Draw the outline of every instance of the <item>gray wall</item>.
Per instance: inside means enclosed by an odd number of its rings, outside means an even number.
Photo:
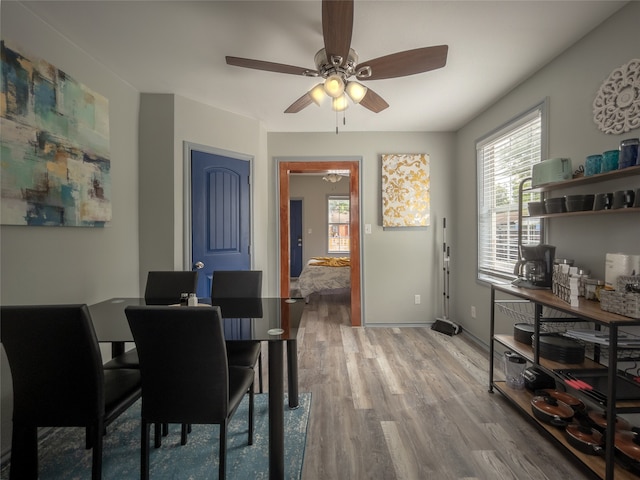
[[[640,130],[636,129],[621,135],[608,135],[599,131],[592,118],[592,103],[600,86],[613,70],[635,58],[640,58],[640,42],[638,36],[638,19],[640,15],[640,2],[631,2],[593,31],[460,130],[456,138],[455,178],[457,191],[454,223],[455,250],[458,254],[452,266],[452,296],[453,317],[464,325],[465,329],[486,343],[489,341],[489,287],[475,281],[475,267],[477,263],[476,193],[476,165],[475,144],[476,140],[545,98],[549,96],[549,157],[571,157],[574,169],[583,163],[587,155],[617,148],[621,139],[640,137]],[[640,216],[635,213],[576,217],[550,221],[548,243],[557,245],[557,257],[574,259],[576,263],[590,269],[595,276],[602,278],[606,252],[640,253]],[[626,180],[577,189],[573,193],[613,191],[625,185],[640,187],[640,176]],[[470,309],[473,304],[477,309],[477,319],[471,319]],[[561,195],[569,192],[557,191],[553,195]]]
[[[302,200],[302,209],[303,267],[311,256],[327,256],[327,200],[329,195],[349,195],[349,182],[347,177],[336,183],[330,183],[322,180],[322,176],[314,175],[291,174],[289,179],[290,199]],[[337,254],[333,254],[330,256],[343,256]]]
[[[206,151],[214,149],[219,153],[251,159],[253,178],[263,178],[266,174],[266,154],[264,129],[258,121],[219,110],[177,95],[165,94],[142,94],[140,102],[139,194],[140,200],[140,272],[158,269],[191,269],[191,260],[185,253],[190,244],[188,177],[189,158],[185,151],[185,143]],[[266,210],[268,206],[266,184],[262,181],[254,181],[252,186],[253,248],[252,267],[262,269],[268,246],[266,240]],[[274,280],[265,273],[266,292],[271,292],[270,288]]]
[[[372,234],[361,234],[363,285],[363,323],[367,325],[408,324],[422,324],[433,321],[441,312],[441,267],[442,217],[450,217],[455,191],[451,187],[455,136],[451,133],[397,132],[345,133],[331,133],[268,133],[268,156],[274,163],[274,158],[338,160],[348,157],[362,156],[361,181],[361,226],[372,224]],[[407,229],[383,230],[381,219],[381,155],[386,153],[428,153],[430,157],[431,201],[431,226],[423,229]],[[273,209],[272,226],[278,226],[277,209]],[[421,304],[414,305],[415,294],[421,295]],[[275,258],[269,268],[276,268]],[[275,174],[275,164],[271,169]]]

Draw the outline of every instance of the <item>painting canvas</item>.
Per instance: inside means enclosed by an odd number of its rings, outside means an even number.
[[[430,225],[430,189],[429,154],[382,154],[382,209],[383,227],[423,227]]]
[[[7,225],[60,226],[103,226],[111,220],[111,166],[109,154],[109,112],[107,99],[78,82],[62,71],[43,60],[28,56],[3,40],[1,44],[2,73],[0,87],[1,223]]]

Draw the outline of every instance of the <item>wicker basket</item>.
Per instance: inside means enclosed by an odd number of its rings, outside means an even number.
[[[540,329],[543,332],[552,332],[559,333],[575,327],[575,323],[579,320],[566,313],[545,306],[542,311]],[[534,323],[535,319],[534,304],[526,300],[520,301],[506,301],[502,300],[495,303],[500,312],[522,323]]]
[[[627,293],[640,293],[640,274],[635,276],[619,276],[616,283],[616,291]]]
[[[640,293],[626,293],[619,291],[612,291],[602,290],[600,293],[600,305],[602,310],[614,313],[636,319],[640,319]]]

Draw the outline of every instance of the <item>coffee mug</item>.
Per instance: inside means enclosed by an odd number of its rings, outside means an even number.
[[[620,190],[613,193],[613,201],[612,208],[614,209],[630,207],[632,206],[634,202],[635,192],[632,190]]]
[[[603,210],[610,209],[612,204],[613,197],[613,193],[598,193],[595,197],[593,210]]]
[[[619,150],[609,150],[611,151],[606,151],[602,153],[601,173],[606,173],[612,171],[617,170],[619,165]]]

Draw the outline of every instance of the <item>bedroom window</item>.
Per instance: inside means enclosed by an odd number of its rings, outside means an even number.
[[[519,259],[518,244],[518,190],[520,182],[531,175],[531,167],[542,160],[546,145],[545,124],[546,101],[545,101],[511,121],[491,134],[477,141],[478,213],[478,279],[489,280],[497,278],[513,279],[515,262]],[[540,236],[541,218],[523,218],[522,244],[535,244],[542,243]],[[525,193],[523,200],[523,215],[527,215],[527,202],[539,200],[540,193]]]
[[[348,196],[328,196],[328,253],[348,253],[350,250],[350,201]]]

